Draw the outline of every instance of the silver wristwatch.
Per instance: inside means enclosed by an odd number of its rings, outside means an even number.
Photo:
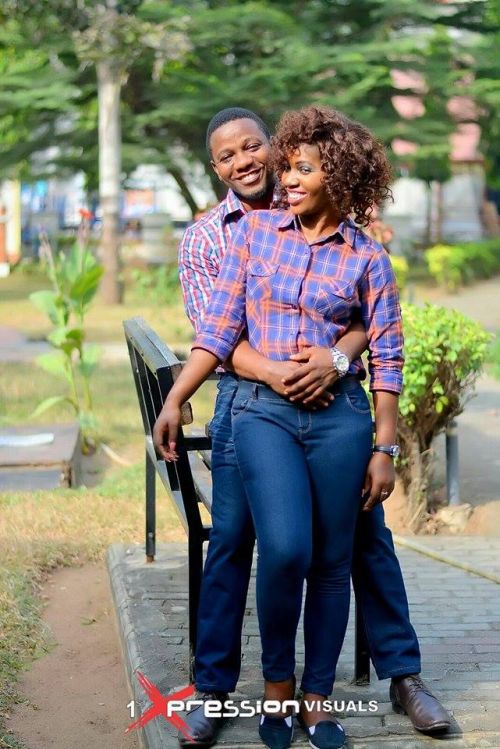
[[[400,446],[393,444],[395,445],[375,445],[373,448],[373,452],[381,452],[386,454],[393,458],[398,458],[400,454]]]
[[[345,376],[349,370],[350,364],[348,357],[338,349],[335,346],[330,349],[333,365],[337,371],[340,378]]]

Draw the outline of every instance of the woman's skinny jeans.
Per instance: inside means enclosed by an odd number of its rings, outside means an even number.
[[[232,407],[233,433],[237,458],[255,526],[258,550],[257,579],[257,606],[262,647],[263,678],[272,682],[287,680],[293,675],[295,667],[295,638],[301,610],[304,579],[308,582],[304,616],[305,664],[301,687],[306,692],[329,695],[333,688],[336,666],[347,626],[350,597],[350,572],[354,531],[361,504],[361,494],[372,445],[372,421],[368,399],[357,378],[349,377],[334,386],[335,399],[328,407],[312,411],[294,405],[263,384],[241,380]]]

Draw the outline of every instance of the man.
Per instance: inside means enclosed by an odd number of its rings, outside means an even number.
[[[212,470],[214,486],[212,516],[213,526],[206,560],[200,603],[195,667],[197,689],[203,699],[224,699],[235,689],[240,669],[241,632],[254,545],[254,531],[235,457],[231,431],[231,404],[237,387],[238,375],[264,382],[281,394],[312,408],[326,407],[331,397],[327,389],[347,371],[349,363],[364,351],[367,341],[365,331],[354,325],[334,349],[312,347],[284,362],[270,361],[252,349],[246,340],[239,342],[222,376],[211,430],[212,440]],[[410,622],[405,588],[389,530],[385,526],[377,474],[375,469],[368,477],[368,497],[358,522],[352,573],[355,591],[365,624],[372,659],[379,679],[391,678],[391,698],[395,710],[407,712],[417,730],[429,733],[446,730],[450,724],[449,715],[420,680],[420,652],[415,632]],[[269,132],[264,122],[250,110],[235,108],[221,111],[210,122],[207,131],[207,148],[215,174],[229,189],[226,199],[186,231],[180,247],[180,274],[187,314],[198,332],[226,248],[240,219],[247,211],[270,208],[273,195],[273,178],[269,168]],[[203,707],[190,711],[186,718],[198,746],[209,746],[215,742],[221,720],[205,717]],[[392,460],[391,456],[381,453],[380,460]]]

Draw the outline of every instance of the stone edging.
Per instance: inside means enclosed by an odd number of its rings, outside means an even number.
[[[113,544],[107,549],[106,560],[109,574],[111,590],[115,606],[115,618],[122,650],[129,692],[142,712],[147,699],[135,676],[135,670],[140,666],[140,656],[137,644],[137,639],[130,614],[130,602],[122,576],[120,572],[123,556],[128,551],[120,544]],[[146,727],[135,731],[140,745],[141,749],[151,749],[151,747],[166,747],[159,734],[156,721],[151,721]],[[172,742],[173,747],[176,743]]]
[[[486,579],[500,585],[500,576],[495,574],[484,571],[477,568],[472,565],[459,561],[440,552],[435,551],[408,538],[393,534],[393,539],[396,544],[404,548],[406,548],[433,559]]]

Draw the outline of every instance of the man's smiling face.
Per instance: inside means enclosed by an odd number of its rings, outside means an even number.
[[[214,131],[210,139],[210,146],[212,157],[211,164],[221,181],[234,191],[243,201],[250,203],[261,200],[272,191],[273,183],[273,175],[269,172],[268,164],[270,153],[270,144],[265,134],[261,131],[257,122],[249,118],[243,118],[230,121]]]

